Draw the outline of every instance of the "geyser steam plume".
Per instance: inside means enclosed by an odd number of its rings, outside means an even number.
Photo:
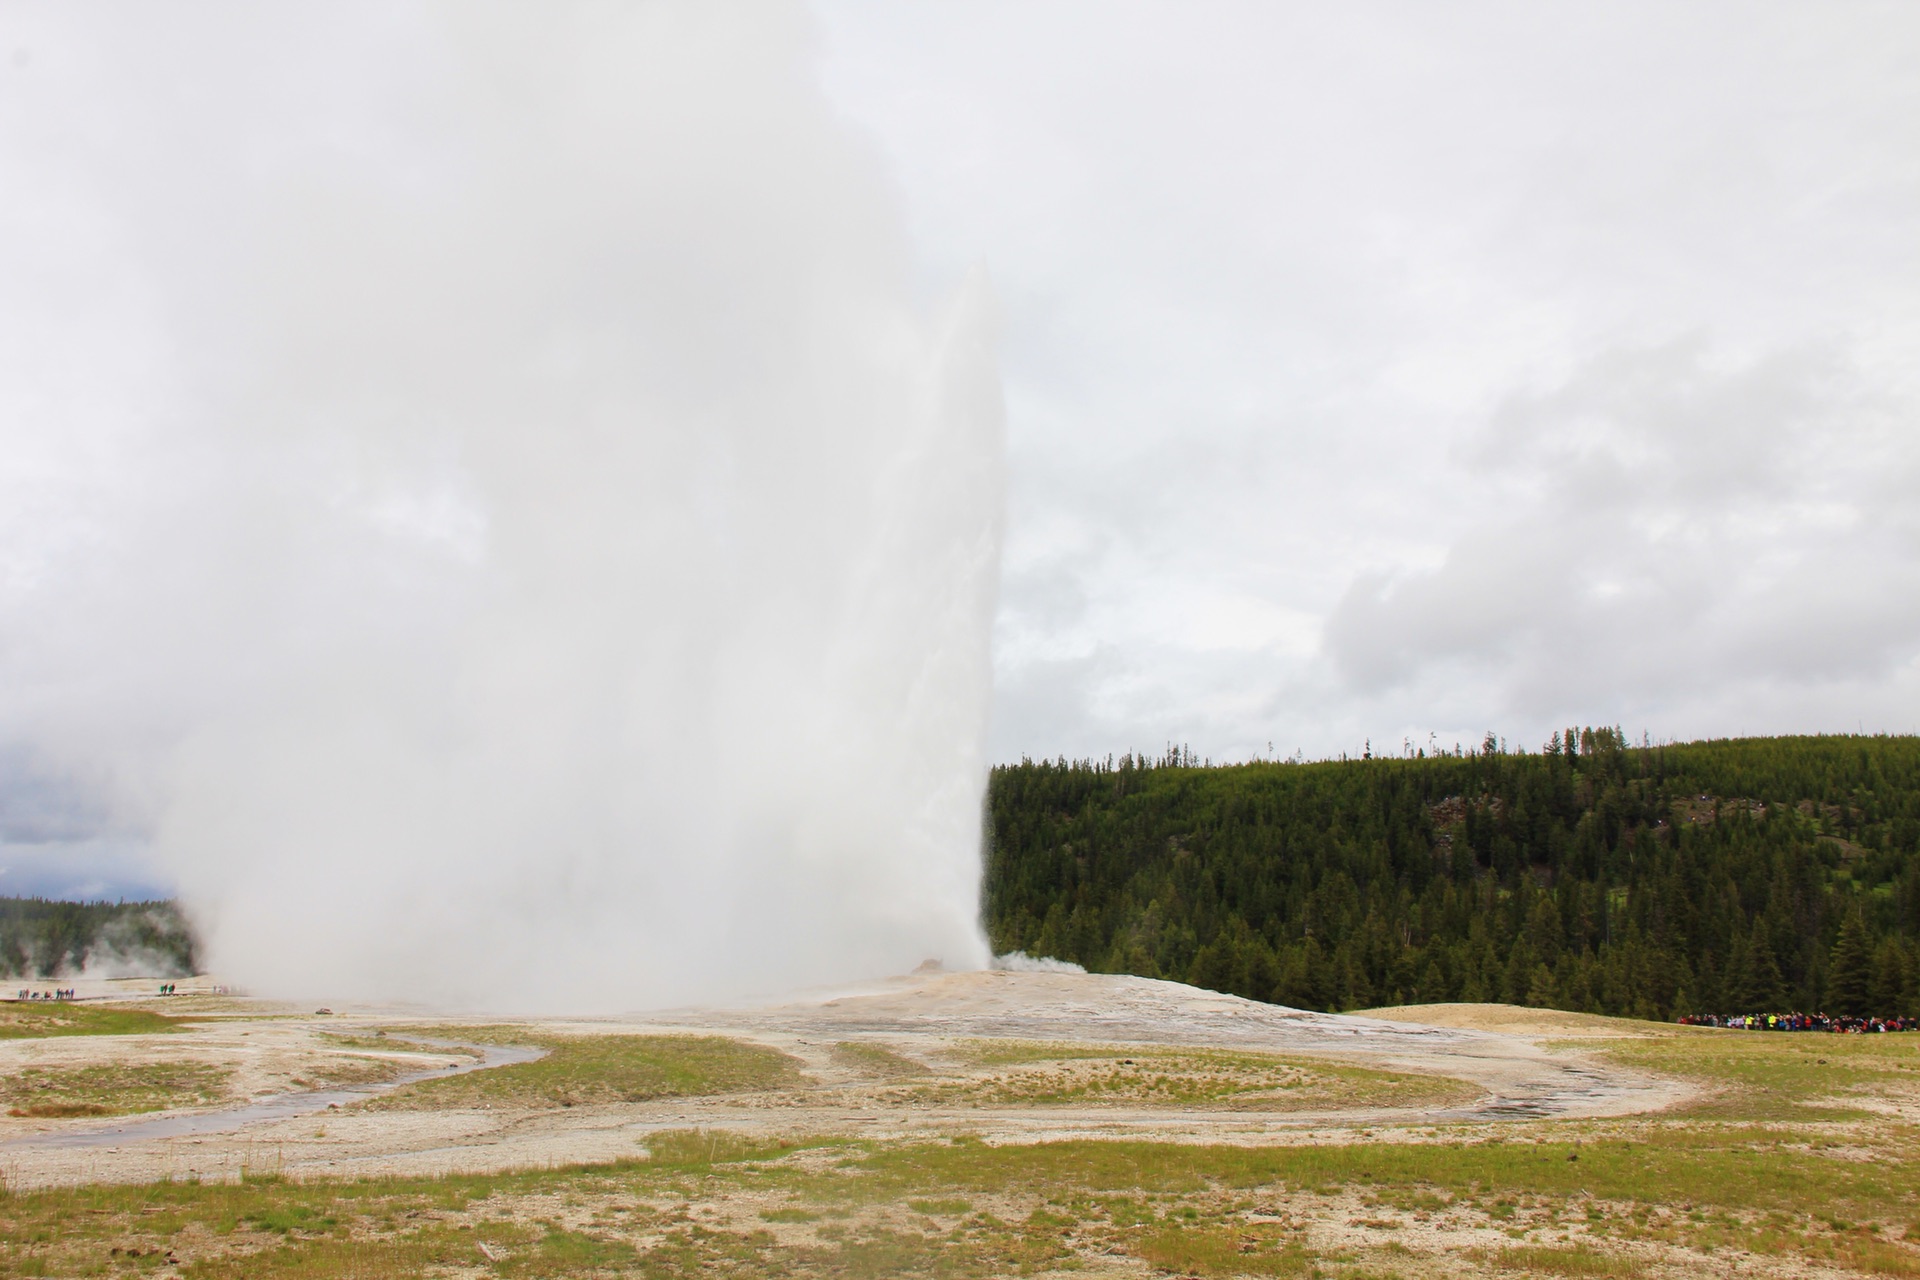
[[[41,229],[61,304],[51,336],[8,362],[11,452],[49,460],[61,498],[34,574],[8,582],[15,635],[7,731],[113,773],[143,803],[216,968],[258,988],[541,1007],[629,1007],[900,971],[927,957],[979,964],[979,830],[1001,485],[1001,411],[982,285],[933,322],[912,305],[903,232],[880,165],[830,110],[814,80],[805,16],[782,4],[460,4],[39,11],[2,144],[39,204],[8,197],[12,222],[62,207],[86,216]]]

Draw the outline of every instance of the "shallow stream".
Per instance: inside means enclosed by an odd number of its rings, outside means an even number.
[[[0,1142],[0,1148],[30,1147],[66,1149],[111,1146],[176,1136],[233,1132],[251,1125],[308,1115],[387,1093],[411,1083],[533,1061],[545,1056],[548,1050],[530,1046],[484,1045],[409,1037],[405,1043],[443,1049],[472,1050],[482,1057],[406,1073],[388,1081],[356,1086],[278,1094],[237,1107],[214,1111],[164,1115],[145,1120],[130,1118],[109,1127],[37,1134]]]

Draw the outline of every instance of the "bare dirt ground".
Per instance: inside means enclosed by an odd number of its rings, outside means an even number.
[[[0,1116],[0,1172],[13,1187],[239,1176],[244,1170],[309,1175],[481,1172],[637,1157],[653,1133],[694,1127],[758,1135],[837,1133],[869,1138],[975,1135],[991,1143],[1070,1137],[1151,1137],[1195,1142],[1352,1141],[1359,1134],[1524,1120],[1624,1116],[1659,1111],[1691,1096],[1689,1085],[1611,1066],[1543,1040],[1579,1039],[1578,1017],[1484,1006],[1432,1006],[1415,1016],[1342,1017],[1282,1009],[1171,983],[1126,977],[1000,971],[912,976],[751,1008],[688,1010],[589,1020],[418,1017],[388,1009],[338,1006],[328,1013],[207,992],[209,983],[181,984],[182,994],[160,999],[143,983],[82,990],[192,1020],[179,1034],[0,1040],[0,1074],[189,1060],[231,1069],[227,1099],[220,1106],[106,1120]],[[316,1087],[470,1065],[471,1057],[378,1041],[418,1026],[499,1025],[506,1022],[540,1035],[716,1034],[776,1049],[802,1063],[802,1085],[767,1091],[565,1107],[482,1104],[453,1109],[370,1109],[352,1104],[296,1116],[260,1116],[258,1103]],[[1285,1055],[1274,1068],[1305,1078],[1354,1066],[1387,1075],[1343,1098],[1344,1077],[1327,1076],[1292,1105],[1279,1090],[1237,1094],[1222,1103],[1088,1092],[1103,1082],[1073,1060],[1098,1056],[1085,1046],[1138,1046],[1217,1084],[1269,1055]],[[1066,1062],[982,1064],[981,1044],[1059,1045]],[[1054,1091],[1041,1105],[1029,1099],[1037,1081]]]

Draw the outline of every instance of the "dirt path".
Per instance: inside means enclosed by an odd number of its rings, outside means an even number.
[[[1284,1009],[1165,982],[1115,976],[993,972],[915,976],[754,1008],[687,1010],[584,1021],[528,1021],[544,1030],[582,1034],[709,1032],[767,1044],[803,1060],[811,1084],[785,1092],[541,1110],[365,1111],[353,1108],[230,1123],[232,1107],[181,1132],[134,1130],[121,1140],[75,1143],[73,1134],[102,1130],[102,1122],[0,1119],[0,1168],[11,1185],[237,1176],[244,1170],[310,1175],[478,1171],[639,1156],[651,1132],[692,1127],[789,1134],[841,1133],[877,1138],[973,1134],[994,1142],[1079,1136],[1260,1143],[1350,1140],[1362,1129],[1399,1134],[1422,1127],[1530,1119],[1618,1116],[1657,1110],[1690,1096],[1685,1085],[1619,1070],[1536,1042],[1560,1028],[1529,1035],[1485,1030],[1463,1015],[1444,1028],[1396,1019],[1344,1017]],[[904,1101],[859,1079],[835,1058],[834,1045],[870,1042],[910,1056],[936,1056],[981,1039],[1267,1052],[1470,1082],[1481,1096],[1440,1110],[1354,1106],[1284,1111],[1132,1105],[1005,1107]],[[338,1047],[340,1032],[367,1035],[419,1021],[388,1010],[343,1008],[327,1017],[278,1011],[271,1021],[225,1020],[179,1035],[0,1042],[0,1072],[24,1062],[155,1061],[181,1055],[232,1065],[248,1107],[286,1092],[317,1054],[370,1054]]]

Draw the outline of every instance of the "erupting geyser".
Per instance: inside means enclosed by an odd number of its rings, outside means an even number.
[[[549,1008],[628,1007],[902,971],[928,956],[979,964],[979,825],[1001,487],[1000,406],[983,285],[930,321],[912,304],[903,231],[878,162],[830,111],[811,74],[808,24],[787,6],[709,4],[477,6],[108,12],[47,17],[34,92],[84,102],[113,127],[56,141],[72,159],[63,188],[113,226],[103,237],[137,286],[91,304],[126,340],[95,342],[84,439],[111,458],[84,543],[63,549],[64,632],[32,646],[47,681],[91,663],[85,708],[50,701],[35,713],[72,758],[108,759],[147,801],[160,853],[205,932],[212,966],[257,988]],[[52,405],[83,377],[58,362],[32,373]]]

